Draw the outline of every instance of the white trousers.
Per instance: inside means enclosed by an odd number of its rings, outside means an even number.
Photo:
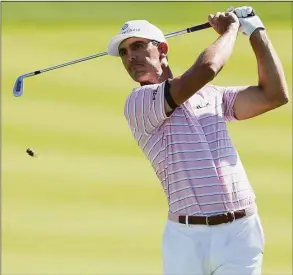
[[[212,226],[202,225],[189,225],[181,224],[168,220],[164,232],[162,245],[163,263],[163,275],[260,275],[261,271],[265,240],[262,226],[258,214],[236,220],[230,223]]]

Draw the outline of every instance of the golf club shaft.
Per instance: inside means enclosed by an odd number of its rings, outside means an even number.
[[[98,54],[96,54],[82,58],[57,65],[47,68],[28,73],[23,75],[23,77],[28,77],[40,74],[44,72],[50,71],[56,69],[71,65],[88,60],[102,56],[109,54],[106,52],[102,52]]]
[[[71,61],[58,65],[53,66],[48,68],[43,69],[28,73],[23,75],[23,77],[28,77],[40,74],[44,72],[50,71],[56,69],[67,66],[71,65],[88,60],[103,56],[109,54],[106,52],[102,52],[97,54],[91,55],[86,57]],[[191,33],[192,32],[197,31],[211,27],[212,26],[208,23],[204,23],[204,24],[197,25],[183,30],[167,34],[165,37],[168,38],[180,35],[187,33]]]
[[[166,36],[165,34],[165,38],[169,38],[171,37],[180,35],[193,32],[196,31],[202,30],[208,28],[212,27],[211,26],[209,23],[205,23],[203,24],[197,25],[183,30],[167,34]]]

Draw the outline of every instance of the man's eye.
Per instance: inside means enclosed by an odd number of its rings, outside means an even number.
[[[121,56],[121,57],[126,55],[126,50],[122,49],[120,50],[119,51],[119,56]]]
[[[144,44],[142,43],[137,43],[133,45],[134,49],[140,49],[144,48]]]

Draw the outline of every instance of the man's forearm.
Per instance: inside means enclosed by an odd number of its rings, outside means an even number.
[[[274,102],[278,105],[288,101],[289,95],[284,73],[282,65],[278,56],[274,48],[267,35],[265,30],[258,29],[252,34],[250,38],[250,42],[255,54],[257,59],[259,79],[259,85],[262,90],[266,95],[267,98]]]
[[[238,29],[234,28],[231,28],[223,34],[210,46],[203,51],[196,61],[192,67],[181,76],[182,82],[184,86],[180,88],[186,92],[185,98],[181,99],[181,103],[191,96],[202,87],[212,80],[219,73],[226,63],[232,54],[235,43],[237,37],[237,33]]]
[[[173,109],[182,104],[208,83],[213,80],[223,67],[231,55],[235,44],[239,27],[239,21],[235,14],[231,13],[218,13],[215,15],[209,15],[209,21],[214,30],[221,36],[216,41],[202,52],[193,65],[184,73],[180,76],[176,77],[170,81],[170,88],[166,87],[166,100],[167,104],[165,106],[169,105]]]
[[[222,35],[211,45],[201,54],[195,63],[194,67],[196,67],[200,66],[205,63],[210,65],[212,68],[214,72],[215,76],[219,73],[226,63],[230,57],[232,53],[236,40],[237,36],[238,28],[231,28],[228,30]]]

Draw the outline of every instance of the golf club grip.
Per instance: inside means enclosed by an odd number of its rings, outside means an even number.
[[[187,33],[188,33],[201,30],[208,28],[212,27],[211,26],[210,23],[207,22],[207,23],[202,24],[198,25],[188,28],[187,29]]]
[[[205,29],[210,28],[211,26],[209,22],[202,24],[191,27],[186,29],[187,33],[189,33]],[[253,12],[246,17],[250,17],[255,16],[255,15],[254,11],[251,11]]]

